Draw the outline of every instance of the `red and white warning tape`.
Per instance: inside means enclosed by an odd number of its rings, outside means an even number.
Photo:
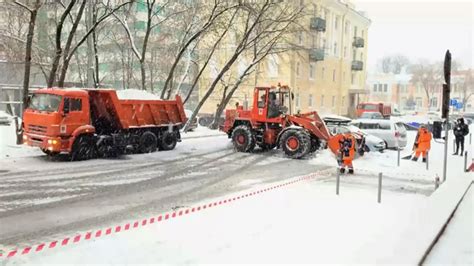
[[[4,253],[0,253],[0,258],[9,258],[20,255],[25,255],[34,252],[39,252],[45,249],[51,249],[64,246],[82,241],[89,240],[109,235],[113,233],[118,233],[122,231],[126,231],[150,224],[160,222],[205,210],[205,209],[226,204],[270,191],[288,186],[293,184],[323,176],[322,174],[333,172],[332,169],[319,171],[308,175],[294,178],[294,180],[255,191],[232,197],[203,205],[173,212],[166,213],[153,217],[125,224],[98,230],[94,232],[91,231],[71,237],[67,237],[59,241],[54,241],[47,243],[42,243],[38,245],[26,247],[22,249],[17,249]]]

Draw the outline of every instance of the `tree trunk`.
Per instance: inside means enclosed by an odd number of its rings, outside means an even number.
[[[47,84],[48,88],[53,86],[55,81],[56,81],[56,77],[57,71],[59,67],[60,59],[63,53],[61,45],[61,38],[63,25],[66,18],[68,16],[76,2],[77,1],[71,1],[61,16],[61,17],[56,28],[55,45],[55,56],[52,63],[49,78]]]
[[[31,67],[31,58],[33,41],[34,33],[36,22],[37,13],[40,6],[40,0],[36,0],[35,8],[30,12],[30,18],[27,36],[26,48],[25,53],[25,64],[23,86],[23,94],[22,105],[23,111],[27,107],[29,90],[30,77]]]

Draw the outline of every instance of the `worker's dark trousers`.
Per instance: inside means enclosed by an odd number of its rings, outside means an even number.
[[[463,155],[464,151],[464,137],[456,137],[455,140],[456,145],[456,149],[455,154],[458,154],[459,148],[461,145],[461,151],[460,155]]]

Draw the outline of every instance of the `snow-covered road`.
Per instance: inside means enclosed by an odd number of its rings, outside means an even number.
[[[324,173],[311,181],[292,187],[289,193],[279,192],[256,204],[250,201],[231,211],[217,212],[211,222],[208,218],[166,229],[165,238],[154,239],[152,230],[124,237],[119,236],[112,238],[118,250],[135,252],[144,241],[150,247],[133,256],[127,257],[129,263],[158,262],[188,263],[193,262],[273,262],[266,259],[272,254],[277,254],[281,261],[294,262],[301,252],[284,253],[284,247],[292,247],[291,242],[258,252],[257,244],[266,245],[273,242],[278,243],[278,237],[272,236],[281,231],[287,239],[297,239],[288,228],[298,226],[297,234],[309,233],[304,239],[308,245],[307,251],[319,250],[318,257],[302,256],[300,262],[331,262],[339,248],[337,243],[345,242],[342,251],[346,257],[339,262],[369,262],[372,250],[378,246],[377,237],[386,239],[386,245],[396,244],[397,225],[402,221],[405,227],[410,225],[410,216],[435,190],[434,180],[436,175],[441,176],[441,144],[433,144],[432,163],[428,171],[421,162],[403,161],[401,167],[396,166],[396,152],[392,150],[381,153],[369,153],[355,161],[356,175],[341,177],[341,202],[334,198],[336,161],[329,151],[320,151],[315,157],[298,160],[286,159],[280,151],[245,153],[235,153],[227,137],[211,132],[204,134],[189,134],[173,151],[131,155],[116,159],[71,162],[60,159],[53,161],[24,147],[9,149],[19,149],[15,156],[3,157],[0,164],[0,253],[61,239],[92,230],[109,227],[171,211],[184,209],[200,203],[289,180],[294,177],[316,172]],[[104,263],[124,263],[110,260],[117,255],[101,245],[102,240],[92,240],[98,245],[90,247],[86,242],[76,250],[68,247],[64,255],[58,250],[31,258],[33,262],[53,263],[82,262],[73,254],[95,254],[96,247],[104,252]],[[450,178],[459,173],[463,162],[462,157],[450,157]],[[382,205],[376,204],[377,176],[379,172],[384,172]],[[279,210],[281,206],[294,217],[300,215],[305,222],[283,219]],[[250,221],[245,220],[245,212],[262,213],[269,215]],[[217,231],[213,234],[191,232],[204,225]],[[313,210],[317,215],[302,215],[312,208],[311,202],[318,202]],[[253,257],[246,258],[234,257],[243,252],[251,252]],[[211,257],[202,257],[194,252],[210,252]],[[215,239],[201,247],[200,239]],[[333,233],[339,234],[333,242],[327,243]],[[180,253],[184,256],[176,259],[167,255]],[[229,227],[243,226],[229,233]],[[156,249],[162,252],[148,257]],[[413,141],[414,134],[410,134],[409,144]],[[282,222],[272,225],[275,218]],[[240,239],[236,245],[231,242],[235,239]],[[172,251],[177,244],[180,248],[176,251]],[[354,232],[355,227],[365,229]],[[270,206],[274,211],[264,210]],[[188,233],[191,238],[182,238]],[[91,262],[100,262],[92,257]],[[255,245],[244,244],[255,241]],[[403,156],[410,151],[402,151]],[[297,248],[305,246],[302,242]],[[175,238],[176,234],[184,236]],[[104,245],[112,245],[106,241]]]

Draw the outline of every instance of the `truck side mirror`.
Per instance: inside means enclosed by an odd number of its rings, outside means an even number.
[[[70,100],[69,98],[65,98],[64,100],[63,107],[63,115],[65,116],[69,113],[70,109]]]

